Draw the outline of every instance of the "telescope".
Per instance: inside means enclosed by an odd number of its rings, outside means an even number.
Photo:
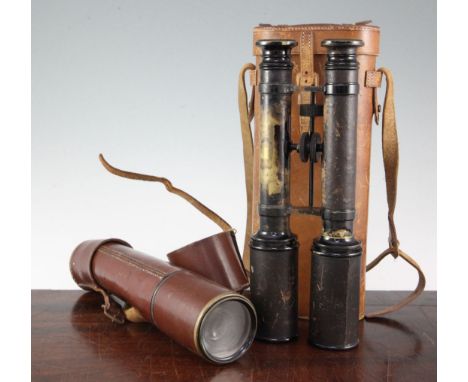
[[[330,349],[349,349],[358,345],[360,268],[362,250],[360,242],[354,238],[353,227],[355,213],[357,104],[359,91],[356,49],[364,44],[361,40],[324,40],[321,45],[327,49],[324,86],[308,86],[299,88],[292,83],[293,65],[291,59],[291,50],[298,44],[293,40],[259,40],[256,45],[262,48],[262,61],[259,67],[260,121],[259,214],[259,230],[251,237],[250,250],[251,297],[258,316],[257,338],[273,342],[286,342],[297,337],[298,242],[289,225],[290,215],[294,213],[321,216],[323,228],[321,236],[315,239],[312,248],[312,266],[309,335],[309,342],[318,347]],[[309,204],[305,206],[290,206],[290,154],[296,151],[303,162],[309,162]],[[310,104],[300,105],[300,115],[310,117],[309,130],[302,133],[299,142],[292,142],[290,135],[291,117],[291,97],[295,91],[311,92]],[[318,207],[313,205],[313,194],[314,164],[322,158],[322,204]],[[323,144],[319,134],[314,131],[314,121],[317,116],[323,116],[324,122]],[[316,104],[316,93],[323,93],[324,106]]]
[[[251,302],[244,296],[198,274],[135,250],[125,241],[117,239],[91,240],[81,243],[74,251],[70,260],[70,270],[75,281],[83,289],[101,293],[104,298],[103,311],[113,322],[122,323],[126,320],[134,322],[149,322],[178,343],[202,357],[216,364],[226,364],[235,361],[246,352],[253,342],[256,328],[256,314]],[[208,237],[204,242],[220,242],[218,237]],[[183,256],[183,247],[176,256]]]

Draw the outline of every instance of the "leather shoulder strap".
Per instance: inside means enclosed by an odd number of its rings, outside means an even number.
[[[366,266],[366,271],[370,271],[384,258],[390,254],[395,258],[400,257],[404,259],[407,263],[417,270],[419,278],[416,289],[398,303],[384,309],[366,314],[364,318],[368,319],[381,316],[398,310],[408,304],[419,296],[425,288],[425,277],[423,272],[417,262],[407,254],[400,249],[394,219],[394,213],[396,205],[399,156],[398,140],[395,113],[394,98],[393,77],[391,71],[385,68],[381,68],[377,70],[382,73],[386,79],[386,89],[383,113],[382,128],[382,145],[385,175],[387,196],[389,231],[389,247],[380,254],[379,256]]]
[[[380,84],[381,77],[385,76],[387,84],[384,105],[382,127],[382,145],[387,193],[389,232],[389,247],[367,265],[366,271],[370,271],[385,257],[390,254],[395,258],[400,257],[415,269],[419,276],[417,287],[399,303],[378,311],[368,313],[364,316],[369,319],[387,314],[398,310],[411,302],[421,294],[425,286],[425,275],[417,262],[410,256],[400,249],[394,220],[394,214],[396,205],[399,153],[394,101],[393,77],[389,69],[381,68],[379,70],[368,74],[366,85],[374,88],[374,111],[377,123],[379,111],[377,97],[377,88]],[[249,107],[244,77],[247,70],[253,71],[256,67],[252,64],[247,64],[242,67],[239,77],[238,91],[239,101],[239,107],[244,154],[244,162],[247,198],[247,220],[244,249],[244,264],[248,267],[250,258],[248,245],[252,228],[252,177],[253,161],[252,134],[250,123],[253,117],[253,104],[251,100]]]
[[[106,161],[102,154],[100,154],[99,159],[104,167],[111,173],[121,177],[130,179],[162,183],[168,191],[175,194],[189,202],[193,206],[220,227],[224,231],[232,231],[233,229],[224,219],[188,193],[178,188],[174,187],[168,179],[161,177],[125,171],[112,166]]]
[[[252,87],[250,103],[248,100],[247,92],[245,82],[245,75],[247,71],[255,72],[255,65],[251,63],[246,63],[241,69],[238,81],[238,104],[240,116],[241,130],[243,145],[243,147],[245,183],[247,200],[247,215],[245,233],[243,256],[244,267],[248,268],[250,261],[250,249],[249,244],[252,231],[252,203],[253,181],[253,143],[251,126],[250,124],[254,116],[254,97],[255,93],[254,84]]]

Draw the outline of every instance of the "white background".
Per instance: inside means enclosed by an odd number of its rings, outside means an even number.
[[[11,380],[30,380],[30,315],[27,310],[30,305],[31,269],[30,258],[25,255],[31,251],[31,241],[30,142],[31,111],[30,102],[30,2],[26,1],[2,2],[0,16],[0,39],[3,48],[0,52],[0,103],[2,107],[0,122],[5,139],[0,140],[0,166],[3,178],[2,198],[0,198],[3,265],[4,270],[0,281],[4,294],[3,305],[9,307],[9,312],[14,312],[14,320],[11,314],[3,314],[0,319],[4,332],[3,341],[6,347],[3,375]],[[466,160],[466,144],[468,136],[464,121],[466,102],[463,92],[467,87],[467,76],[454,76],[454,62],[466,62],[467,54],[464,45],[466,7],[461,2],[445,1],[438,4],[438,77],[437,81],[438,105],[437,117],[439,129],[437,151],[438,161],[437,246],[439,254],[437,264],[440,285],[438,295],[438,349],[438,377],[442,380],[459,380],[464,373],[465,352],[461,348],[467,341],[467,330],[459,330],[465,326],[466,308],[463,302],[467,263],[466,252],[458,239],[460,230],[464,224],[464,218],[468,212],[466,202],[467,184],[464,176]],[[383,1],[377,1],[372,4],[376,14],[385,8]]]
[[[42,0],[32,3],[32,287],[52,289],[76,288],[68,269],[68,259],[74,247],[84,239],[118,237],[131,243],[135,248],[159,257],[190,242],[218,232],[218,228],[184,201],[166,192],[161,185],[119,179],[104,171],[96,157],[102,151],[110,162],[125,169],[168,177],[178,186],[193,194],[237,228],[239,247],[243,247],[245,208],[241,138],[237,108],[237,73],[242,64],[253,59],[251,55],[252,27],[259,23],[285,23],[352,22],[371,19],[381,27],[381,53],[377,64],[392,69],[394,74],[397,118],[400,140],[400,174],[396,221],[402,248],[419,262],[427,276],[427,290],[436,289],[436,12],[434,1],[397,1],[376,3],[372,1],[320,1],[320,11],[312,1],[280,2],[156,1],[61,1]],[[379,126],[373,126],[373,138],[368,251],[369,261],[387,247],[386,203]],[[387,259],[367,277],[367,289],[413,289],[416,284],[418,274],[401,260]]]

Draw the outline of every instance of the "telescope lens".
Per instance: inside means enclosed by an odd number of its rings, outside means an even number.
[[[224,363],[231,362],[239,357],[249,348],[253,341],[256,327],[255,318],[252,308],[242,301],[234,300],[222,300],[209,309],[204,317],[200,327],[200,344],[206,356],[211,360],[217,363]]]

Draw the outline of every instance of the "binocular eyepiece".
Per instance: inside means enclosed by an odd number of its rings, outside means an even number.
[[[330,349],[347,349],[358,345],[359,299],[360,273],[362,248],[360,242],[353,237],[353,225],[355,213],[357,98],[359,94],[357,48],[363,45],[362,40],[324,40],[321,45],[327,49],[323,86],[311,86],[301,89],[293,85],[291,51],[298,44],[292,40],[261,40],[256,43],[262,50],[262,61],[259,67],[260,119],[260,158],[259,178],[260,190],[258,210],[259,216],[259,230],[251,237],[251,296],[258,315],[257,338],[269,341],[288,341],[297,337],[298,242],[289,225],[290,215],[296,210],[306,213],[321,216],[323,224],[322,235],[314,241],[312,249],[312,263],[309,340],[313,345]],[[290,155],[292,151],[298,151],[303,162],[310,162],[310,179],[313,179],[313,164],[322,153],[322,204],[320,208],[313,207],[313,184],[310,184],[309,207],[293,207],[290,203]],[[299,143],[291,142],[291,96],[297,90],[323,93],[324,103],[322,113],[320,105],[300,105],[301,115],[310,117],[310,129],[302,135]],[[323,143],[314,129],[314,117],[323,114]]]

